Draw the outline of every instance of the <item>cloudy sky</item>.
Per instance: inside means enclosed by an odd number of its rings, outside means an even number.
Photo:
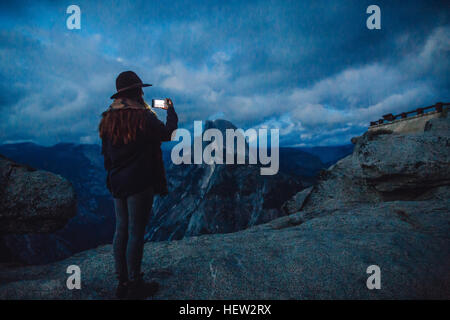
[[[195,120],[223,118],[244,129],[266,127],[280,129],[280,143],[284,146],[346,144],[354,136],[363,133],[371,120],[379,119],[383,114],[407,111],[439,101],[450,102],[450,7],[447,1],[317,1],[150,1],[74,1],[70,2],[20,1],[0,5],[0,142],[33,141],[46,146],[61,142],[98,143],[97,128],[101,113],[111,103],[110,96],[115,90],[115,78],[121,71],[135,70],[144,81],[155,85],[145,89],[145,99],[172,97],[180,119],[180,127],[191,129]],[[381,9],[381,30],[369,30],[366,26],[366,7],[376,3]],[[81,8],[81,30],[68,30],[66,26],[66,8],[75,3]]]

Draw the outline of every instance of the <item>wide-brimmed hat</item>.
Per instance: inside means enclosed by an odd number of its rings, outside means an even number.
[[[121,73],[120,73],[116,79],[116,88],[117,92],[111,96],[111,99],[116,99],[120,92],[122,92],[131,89],[141,87],[145,87],[152,86],[152,84],[144,84],[137,74],[132,71],[125,71]]]

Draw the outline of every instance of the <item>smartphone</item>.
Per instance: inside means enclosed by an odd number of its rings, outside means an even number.
[[[152,108],[168,109],[167,99],[152,99]]]

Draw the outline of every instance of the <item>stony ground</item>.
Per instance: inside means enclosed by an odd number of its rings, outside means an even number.
[[[396,201],[372,205],[310,213],[315,218],[306,218],[303,212],[275,220],[269,223],[236,233],[195,237],[177,241],[146,243],[143,267],[147,279],[154,278],[161,282],[161,289],[154,299],[408,299],[429,298],[450,299],[450,244],[449,205],[447,201]],[[0,272],[0,299],[112,299],[115,284],[111,246],[107,245],[75,255],[66,260],[48,265],[17,268],[1,267]],[[68,290],[66,286],[66,267],[74,264],[80,266],[82,275],[82,290]],[[368,290],[366,268],[373,263],[381,267],[381,290]]]

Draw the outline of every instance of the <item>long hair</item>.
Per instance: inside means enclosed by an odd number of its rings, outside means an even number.
[[[109,139],[113,145],[122,144],[127,144],[135,140],[136,140],[138,130],[143,131],[146,129],[146,114],[150,111],[146,109],[119,109],[115,110],[110,110],[103,112],[99,127],[99,135],[101,139]],[[142,97],[143,93],[141,88],[136,88],[121,92],[117,98],[127,98],[136,101],[140,104],[145,105],[145,103]]]

